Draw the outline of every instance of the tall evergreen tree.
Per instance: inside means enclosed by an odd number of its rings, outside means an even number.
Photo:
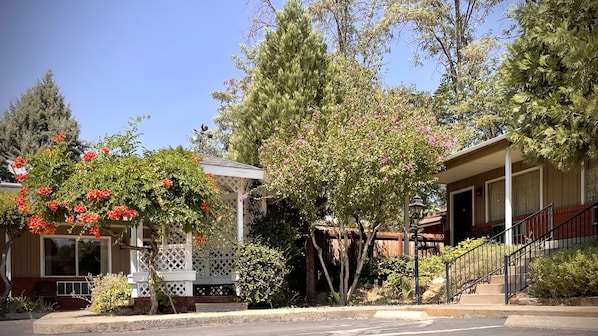
[[[313,32],[310,18],[296,0],[289,0],[282,11],[277,12],[277,30],[267,32],[265,39],[259,46],[255,69],[252,74],[250,87],[238,111],[237,122],[230,141],[230,152],[234,159],[250,164],[258,164],[258,150],[262,143],[272,135],[276,127],[286,127],[292,119],[298,123],[309,113],[309,107],[319,107],[323,110],[335,102],[333,81],[335,77],[335,68],[327,52],[327,48],[322,36]]]
[[[52,138],[61,133],[65,134],[70,151],[76,157],[82,152],[83,145],[79,139],[80,127],[77,121],[72,117],[70,106],[65,103],[65,99],[54,81],[52,71],[48,70],[44,76],[31,87],[4,111],[0,119],[0,155],[2,174],[1,179],[6,180],[11,180],[11,174],[8,174],[6,160],[13,160],[19,156],[25,156],[34,152],[38,149],[50,146]]]
[[[530,159],[541,162],[549,162],[563,170],[579,167],[581,161],[598,156],[598,53],[598,7],[594,0],[544,0],[540,1],[528,1],[515,12],[521,27],[521,35],[509,48],[510,54],[504,63],[501,71],[504,76],[504,88],[512,105],[509,117],[510,130],[509,137],[523,152]]]

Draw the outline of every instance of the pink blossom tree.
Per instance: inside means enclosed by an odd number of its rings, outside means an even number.
[[[338,291],[334,287],[323,260],[321,250],[314,241],[330,290],[341,305],[347,304],[357,285],[359,276],[376,233],[382,225],[397,222],[403,212],[404,199],[431,182],[432,176],[440,167],[441,160],[455,141],[438,125],[429,108],[416,106],[403,98],[389,94],[369,99],[349,99],[338,107],[332,114],[323,115],[317,110],[312,110],[311,117],[291,126],[292,132],[282,132],[282,128],[260,148],[261,161],[270,179],[269,188],[291,199],[307,218],[313,223],[321,213],[329,216],[339,239],[340,255],[340,279]],[[350,268],[348,255],[349,241],[349,231],[354,227],[361,237],[355,275],[350,283]]]

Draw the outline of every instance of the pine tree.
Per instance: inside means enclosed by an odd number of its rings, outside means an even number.
[[[11,174],[8,174],[6,160],[13,160],[19,156],[25,156],[32,153],[41,148],[48,147],[51,143],[51,139],[61,133],[65,134],[68,145],[73,156],[78,156],[82,151],[83,145],[79,139],[80,127],[77,121],[72,117],[70,106],[65,103],[65,99],[54,81],[52,71],[48,70],[44,76],[39,80],[6,109],[0,119],[0,144],[1,176],[2,180],[11,180]]]
[[[516,15],[521,27],[521,35],[509,48],[510,54],[503,64],[504,88],[512,105],[509,117],[510,130],[509,137],[524,153],[531,160],[551,163],[563,170],[577,168],[582,161],[598,156],[598,72],[598,8],[594,0],[544,0],[536,2],[529,1],[517,10]]]
[[[267,33],[264,41],[260,43],[256,66],[251,77],[251,86],[238,112],[236,127],[233,131],[229,149],[233,158],[249,164],[258,164],[258,150],[262,143],[272,135],[276,127],[283,129],[294,122],[298,123],[309,114],[309,107],[319,107],[323,110],[334,102],[333,81],[335,74],[333,63],[327,53],[327,48],[322,36],[312,31],[311,20],[296,0],[290,0],[281,11],[277,12],[277,29]]]

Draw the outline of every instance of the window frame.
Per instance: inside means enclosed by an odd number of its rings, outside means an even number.
[[[81,235],[82,236],[76,235],[77,236],[69,235],[40,235],[40,274],[42,278],[84,278],[88,275],[77,275],[79,272],[79,265],[78,261],[79,251],[79,246],[78,244],[81,239],[89,240],[106,241],[107,259],[107,269],[105,274],[112,273],[112,242],[110,236],[102,236],[98,239],[93,236]],[[45,238],[56,239],[69,239],[75,241],[75,275],[47,275],[46,273],[45,250]]]
[[[587,160],[582,164],[581,181],[581,195],[582,205],[590,202],[594,202],[598,201],[598,191],[596,196],[594,195],[596,199],[592,200],[589,199],[588,194],[590,192],[590,188],[588,188],[588,184],[589,180],[588,175],[590,171],[590,165],[596,166],[593,168],[598,170],[598,157],[593,159]],[[598,189],[598,187],[594,187],[594,190]],[[598,178],[596,183],[598,186]]]
[[[542,209],[542,204],[544,203],[543,196],[543,167],[539,166],[522,170],[512,174],[512,178],[517,176],[531,173],[535,171],[539,171],[539,191],[538,189],[539,197],[539,202],[538,207],[535,211]],[[490,204],[489,185],[496,182],[502,181],[506,181],[506,177],[504,175],[495,179],[487,180],[485,183],[485,219],[486,223],[497,221],[499,221],[502,219],[490,220]],[[515,217],[515,209],[513,209],[513,217]],[[502,218],[503,222],[506,218]],[[504,205],[504,199],[503,201],[503,207]]]

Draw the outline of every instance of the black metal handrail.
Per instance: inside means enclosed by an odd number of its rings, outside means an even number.
[[[506,237],[511,236],[513,242],[520,244],[530,239],[530,236],[542,235],[547,231],[552,230],[553,216],[553,205],[551,204],[536,212],[517,222],[510,227],[491,237],[486,239],[484,243],[469,250],[463,254],[451,260],[445,262],[447,303],[451,302],[458,296],[469,291],[474,289],[477,284],[486,281],[493,275],[499,275],[503,274],[504,264],[504,256],[509,254],[517,248],[510,244],[504,244]]]
[[[561,224],[545,233],[528,242],[515,251],[509,254],[504,256],[505,298],[505,304],[508,304],[510,298],[528,286],[528,276],[530,263],[537,257],[542,256],[546,256],[559,249],[568,248],[598,237],[598,203],[595,203],[582,210]]]

